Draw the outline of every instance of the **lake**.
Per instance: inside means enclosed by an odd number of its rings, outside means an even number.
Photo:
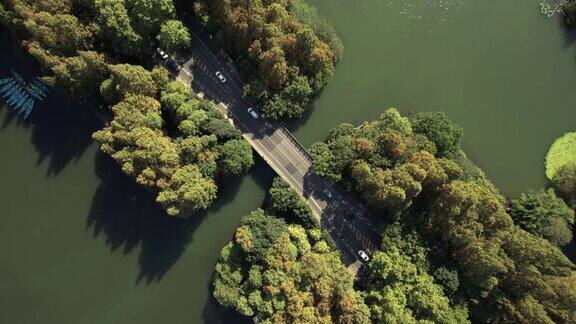
[[[337,67],[335,77],[317,101],[313,111],[296,134],[305,145],[324,139],[331,127],[342,122],[358,122],[374,119],[388,107],[398,107],[404,114],[421,111],[442,110],[456,123],[464,129],[463,147],[468,154],[488,175],[505,194],[514,196],[528,188],[536,188],[545,185],[544,166],[545,155],[553,140],[566,132],[575,130],[576,108],[576,50],[557,19],[548,19],[541,14],[538,0],[475,0],[364,0],[352,1],[330,0],[310,0],[322,14],[333,22],[345,45],[344,57]]]
[[[0,205],[2,209],[0,216],[0,323],[159,323],[240,322],[238,318],[217,308],[210,296],[210,278],[220,250],[230,239],[242,215],[260,206],[274,175],[260,159],[248,176],[223,186],[215,205],[206,213],[189,220],[168,219],[154,203],[154,196],[123,175],[114,161],[100,153],[90,137],[91,133],[102,126],[87,107],[53,95],[38,107],[24,124],[4,107],[0,108]],[[346,49],[334,79],[315,104],[315,109],[297,129],[296,136],[306,145],[325,138],[330,128],[341,122],[358,122],[376,118],[386,107],[395,106],[405,113],[441,109],[465,130],[464,148],[506,194],[515,195],[527,188],[544,186],[543,163],[545,154],[551,142],[564,132],[574,130],[576,91],[576,53],[569,37],[565,36],[558,21],[542,17],[536,0],[500,1],[443,0],[439,1],[368,1],[312,0],[321,13],[331,19],[342,36]],[[14,52],[12,44],[4,34],[0,39],[0,77],[8,75],[11,67],[30,79],[36,73],[28,59]]]

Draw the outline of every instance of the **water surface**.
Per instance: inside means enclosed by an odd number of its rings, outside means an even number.
[[[322,14],[332,20],[345,45],[344,57],[337,67],[335,78],[320,97],[307,121],[297,132],[298,138],[306,145],[323,139],[331,127],[342,122],[359,122],[376,118],[387,107],[397,107],[404,113],[435,110],[442,110],[465,131],[463,145],[466,151],[487,173],[506,194],[513,196],[528,188],[542,187],[545,183],[543,161],[548,148],[554,139],[566,132],[575,130],[576,109],[576,51],[569,37],[565,35],[558,20],[545,18],[539,11],[539,0],[362,0],[355,1],[326,0],[310,0]]]

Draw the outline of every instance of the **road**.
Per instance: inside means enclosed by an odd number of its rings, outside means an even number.
[[[251,106],[257,111],[261,111],[243,96],[243,82],[231,59],[213,43],[207,34],[199,31],[196,26],[190,29],[192,39],[190,50],[180,54],[177,59],[183,67],[177,76],[180,80],[190,83],[195,91],[204,93],[206,98],[219,103],[219,108],[226,114],[233,125],[242,132],[243,136],[278,175],[282,177],[289,185],[305,198],[318,218],[322,227],[330,236],[341,252],[344,262],[354,274],[362,265],[358,255],[358,250],[364,250],[369,254],[380,246],[381,239],[375,227],[367,218],[368,212],[361,204],[340,188],[315,174],[312,168],[312,159],[309,153],[288,130],[276,121],[261,116],[256,119],[249,114],[247,110]],[[226,82],[221,82],[215,75],[218,70],[227,78]],[[331,198],[324,192],[331,192]]]

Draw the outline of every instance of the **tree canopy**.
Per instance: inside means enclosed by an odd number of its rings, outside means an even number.
[[[233,240],[223,249],[215,269],[214,284],[214,295],[221,305],[233,308],[244,315],[258,318],[258,322],[345,323],[369,323],[369,312],[360,295],[353,290],[352,279],[339,259],[338,254],[326,249],[326,245],[314,231],[308,231],[297,225],[287,225],[282,219],[270,216],[261,209],[251,213],[244,218],[236,232]]]
[[[265,1],[218,1],[197,0],[194,6],[194,10],[199,20],[204,22],[205,26],[214,31],[220,43],[236,60],[247,82],[245,92],[249,97],[262,106],[266,115],[275,118],[299,118],[308,107],[311,97],[319,93],[334,75],[334,65],[340,58],[342,51],[342,45],[334,30],[327,21],[320,18],[312,8],[302,1],[296,2],[283,0]]]
[[[564,166],[569,163],[576,163],[576,132],[568,133],[557,139],[552,145],[546,156],[546,175],[548,179],[553,180],[559,170]]]
[[[567,322],[576,321],[576,268],[557,247],[539,236],[545,237],[558,244],[568,241],[567,228],[575,214],[550,191],[529,193],[512,202],[510,209],[520,226],[536,234],[532,234],[515,225],[506,209],[503,198],[495,188],[464,154],[458,144],[462,132],[441,113],[420,114],[409,120],[390,108],[376,120],[356,126],[344,124],[333,129],[325,143],[315,144],[311,152],[314,157],[314,169],[320,175],[339,182],[362,199],[380,219],[379,226],[384,229],[383,250],[373,253],[370,268],[370,279],[364,291],[373,319],[384,322],[413,322],[419,320],[442,322],[459,322],[465,319],[465,306],[472,322]],[[390,222],[400,222],[403,226],[402,235],[390,235]],[[422,244],[416,244],[412,236],[421,238]],[[566,179],[571,179],[570,170],[566,169]],[[561,186],[571,189],[566,180]],[[414,246],[427,246],[423,251]]]
[[[572,239],[572,232],[571,228],[574,222],[574,211],[569,208],[562,199],[556,196],[552,189],[535,191],[531,190],[524,193],[517,198],[512,200],[509,207],[509,212],[516,224],[531,233],[543,237],[555,245],[560,246],[567,245]]]

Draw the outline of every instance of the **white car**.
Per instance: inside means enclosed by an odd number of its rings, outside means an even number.
[[[358,253],[358,254],[360,257],[364,262],[368,262],[370,259],[368,255],[363,250],[359,250]]]
[[[169,56],[159,47],[156,50],[157,52],[163,60],[167,60]]]
[[[250,115],[255,119],[258,119],[259,117],[259,116],[256,112],[252,107],[249,107],[247,110]]]
[[[223,74],[219,71],[218,70],[215,74],[222,83],[225,83],[226,81],[226,79]]]

